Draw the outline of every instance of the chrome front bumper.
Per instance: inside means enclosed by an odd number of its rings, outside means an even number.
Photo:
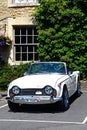
[[[12,102],[22,104],[48,104],[55,103],[62,100],[62,98],[60,97],[56,97],[56,98],[49,96],[14,96],[13,98],[7,97],[6,98],[6,99],[11,101]]]

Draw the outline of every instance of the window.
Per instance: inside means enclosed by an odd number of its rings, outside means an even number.
[[[13,0],[13,3],[37,3],[39,1],[37,0]]]
[[[38,6],[39,4],[39,0],[8,0],[8,7],[15,7],[28,6]]]
[[[35,26],[31,26],[25,27],[26,26],[21,27],[23,26],[19,27],[21,26],[17,27],[18,26],[14,27],[14,49],[15,61],[36,61],[38,60],[38,56],[36,52],[38,40],[37,42],[37,31]]]

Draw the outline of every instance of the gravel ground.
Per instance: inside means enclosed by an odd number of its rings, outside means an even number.
[[[87,81],[85,81],[81,80],[81,90],[83,91],[87,91]],[[6,92],[0,92],[0,99],[5,96],[6,96]]]

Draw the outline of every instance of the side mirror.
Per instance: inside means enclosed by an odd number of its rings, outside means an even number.
[[[24,76],[28,75],[28,72],[24,72]]]
[[[74,71],[68,71],[68,73],[70,76],[73,72]]]
[[[71,69],[68,69],[68,75],[71,75],[73,72]]]

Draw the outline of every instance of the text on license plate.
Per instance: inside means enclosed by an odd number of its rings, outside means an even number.
[[[33,102],[31,103],[37,102],[37,99],[28,99],[25,101],[29,102]]]

